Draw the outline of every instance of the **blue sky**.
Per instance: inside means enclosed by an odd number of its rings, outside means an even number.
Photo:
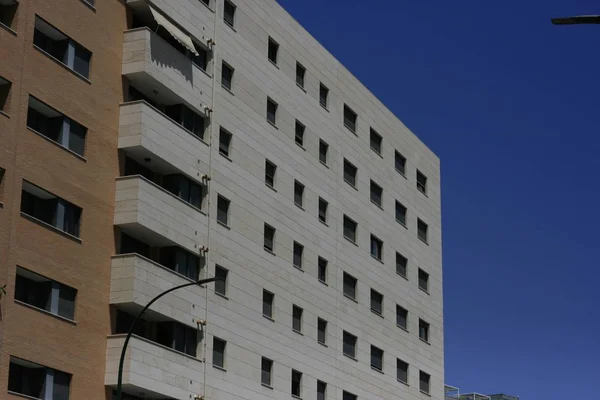
[[[478,0],[441,1],[363,0],[280,0],[281,4],[376,95],[442,159],[446,382],[461,388],[462,392],[508,393],[531,399],[597,398],[600,377],[600,293],[596,280],[600,279],[598,232],[600,217],[600,25],[553,27],[549,17],[600,13],[599,2],[590,0],[547,0],[490,2]]]

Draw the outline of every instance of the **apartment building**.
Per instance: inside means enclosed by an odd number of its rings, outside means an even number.
[[[136,328],[123,365],[124,399],[221,399],[298,398],[307,400],[410,399],[444,399],[440,181],[439,159],[274,0],[18,0],[0,0],[0,264],[6,292],[1,301],[0,393],[2,398],[81,399],[112,399],[116,385],[119,355],[132,320],[151,298],[176,285],[216,275],[219,282],[175,291],[153,304]]]

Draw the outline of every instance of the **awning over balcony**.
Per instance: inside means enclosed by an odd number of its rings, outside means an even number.
[[[198,55],[197,51],[190,36],[185,33],[180,29],[168,20],[158,11],[150,5],[148,5],[153,16],[156,22],[165,29],[180,43],[192,52],[193,54]]]

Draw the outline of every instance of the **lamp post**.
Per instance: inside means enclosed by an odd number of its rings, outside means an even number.
[[[201,286],[203,284],[216,281],[219,278],[213,277],[212,278],[202,279],[197,281],[191,282],[171,288],[163,292],[151,300],[137,315],[132,323],[123,345],[119,363],[118,373],[117,394],[117,400],[122,400],[122,378],[125,356],[128,343],[138,321],[149,307],[156,301],[165,295],[176,290],[195,285]]]
[[[577,16],[567,17],[555,18],[551,19],[552,24],[557,25],[567,25],[590,24],[600,24],[600,15],[584,15],[582,16]]]

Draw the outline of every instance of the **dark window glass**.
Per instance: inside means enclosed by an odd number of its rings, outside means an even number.
[[[344,391],[343,392],[343,400],[357,400],[357,396],[351,393]]]
[[[12,357],[10,359],[9,370],[8,391],[35,398],[41,399],[45,398],[45,389],[46,377],[48,372],[54,372],[43,366],[36,364]]]
[[[222,64],[222,77],[221,82],[224,87],[229,90],[233,89],[232,88],[232,83],[233,79],[234,69],[232,68],[224,62]]]
[[[320,318],[318,318],[318,334],[317,339],[319,343],[324,344],[326,343],[327,327],[327,321],[324,320]]]
[[[319,207],[319,221],[325,223],[327,223],[328,202],[321,198],[319,198],[319,203],[318,201]]]
[[[202,202],[204,195],[203,186],[195,182],[183,175],[178,174],[176,175],[167,175],[163,177],[163,186],[166,190],[193,206],[200,209],[202,208]]]
[[[263,357],[261,361],[261,382],[262,384],[267,386],[271,386],[271,382],[272,368],[273,363],[272,360],[267,359]]]
[[[371,129],[370,132],[370,148],[378,154],[381,154],[382,144],[382,136],[378,134],[375,130]]]
[[[213,365],[218,366],[216,367],[224,368],[225,358],[225,354],[226,342],[218,338],[214,337],[213,340]]]
[[[345,331],[343,333],[343,354],[353,358],[356,358],[356,344],[357,340],[356,336],[353,335]]]
[[[417,186],[418,190],[425,194],[427,194],[427,178],[424,174],[417,170],[416,177],[417,175]]]
[[[405,175],[406,158],[396,151],[395,154],[395,167],[396,171],[397,171],[403,175]]]
[[[378,184],[371,180],[370,185],[370,198],[373,203],[380,207],[382,207],[383,190],[381,186],[378,185]]]
[[[404,383],[408,383],[408,367],[409,367],[407,363],[399,359],[397,359],[397,380]]]
[[[228,225],[229,221],[229,213],[230,201],[221,196],[218,196],[217,205],[217,221],[225,225]]]
[[[343,294],[352,299],[356,299],[356,293],[357,279],[346,273],[344,273],[343,278]]]
[[[304,185],[297,181],[295,181],[294,184],[294,201],[297,206],[302,207],[303,205],[304,189]]]
[[[371,255],[375,258],[381,261],[383,260],[383,242],[379,239],[373,235],[371,235]]]
[[[234,26],[234,22],[235,16],[236,6],[228,0],[224,0],[224,19],[225,23],[226,23],[232,27]]]
[[[327,269],[328,261],[321,257],[319,257],[318,260],[318,278],[321,282],[326,283],[327,281]]]
[[[303,88],[305,79],[306,69],[299,63],[297,63],[296,68],[296,81],[297,85]]]
[[[267,120],[274,125],[276,125],[276,118],[278,106],[274,101],[268,98],[267,101]]]
[[[344,160],[344,180],[349,184],[354,187],[356,186],[357,168],[355,166],[345,159]]]
[[[408,262],[407,258],[400,254],[401,253],[396,253],[396,273],[404,277],[407,277],[407,262]]]
[[[371,346],[371,367],[374,369],[379,371],[383,371],[383,358],[384,354],[383,350],[380,349],[374,346]]]
[[[217,265],[215,268],[215,276],[217,279],[214,284],[214,288],[215,292],[223,296],[227,296],[227,286],[228,270],[222,267]]]
[[[148,245],[128,235],[121,233],[121,239],[120,250],[119,254],[125,254],[136,253],[143,256],[147,258],[151,258],[151,247]]]
[[[299,307],[294,305],[293,308],[293,330],[297,332],[302,332],[302,321],[303,309]]]
[[[429,291],[429,274],[423,270],[419,269],[418,274],[418,280],[419,288],[427,292]]]
[[[356,234],[357,224],[347,216],[344,216],[343,225],[344,237],[348,239],[353,242],[356,242]]]
[[[278,56],[279,44],[276,43],[273,39],[269,38],[268,47],[268,56],[269,60],[275,64],[277,64],[278,60]]]
[[[344,105],[344,125],[350,130],[355,133],[356,132],[356,128],[357,114],[351,109],[346,105]]]
[[[322,84],[320,84],[320,95],[319,97],[320,101],[320,105],[327,109],[328,106],[328,99],[329,91],[327,87]]]
[[[327,383],[321,381],[317,381],[317,400],[325,400],[326,398]]]
[[[404,308],[398,305],[396,307],[396,322],[397,326],[402,328],[406,330],[408,329],[408,311]]]
[[[399,202],[397,200],[395,203],[395,211],[396,221],[406,227],[407,208]]]
[[[264,227],[264,248],[272,252],[274,251],[274,245],[275,229],[269,225],[265,224]]]
[[[319,146],[319,159],[323,164],[327,164],[328,152],[329,145],[325,142],[321,140],[320,139]]]
[[[292,370],[291,385],[291,392],[292,396],[299,397],[301,396],[301,389],[302,373],[294,370]]]
[[[202,116],[183,104],[177,104],[175,105],[167,106],[165,109],[165,114],[178,124],[199,138],[204,140],[206,124],[206,120]]]
[[[293,263],[295,267],[302,269],[303,260],[303,256],[304,246],[296,242],[294,242],[293,249]]]
[[[418,225],[417,223],[418,231],[418,236],[423,242],[428,243],[428,225],[424,222],[422,220],[418,219]]]
[[[230,148],[232,137],[232,135],[228,132],[221,128],[220,130],[219,139],[219,153],[224,156],[226,157],[230,157]]]
[[[384,298],[382,294],[372,289],[371,290],[371,311],[379,315],[383,315],[383,300]]]
[[[273,318],[273,308],[274,294],[265,290],[263,290],[263,315],[270,318]]]
[[[200,264],[200,257],[181,248],[176,246],[171,247],[160,248],[160,264],[172,270],[193,280],[197,280],[199,276]]]
[[[429,342],[429,336],[430,324],[420,319],[419,322],[419,337],[426,342]]]
[[[430,375],[422,371],[421,370],[419,376],[420,390],[423,392],[428,394],[430,391]]]
[[[275,186],[275,178],[277,167],[276,165],[271,162],[267,160],[265,162],[265,182],[268,186],[273,187]]]
[[[299,145],[299,146],[303,146],[304,144],[304,140],[305,126],[297,120],[296,119],[295,128],[295,143]]]

